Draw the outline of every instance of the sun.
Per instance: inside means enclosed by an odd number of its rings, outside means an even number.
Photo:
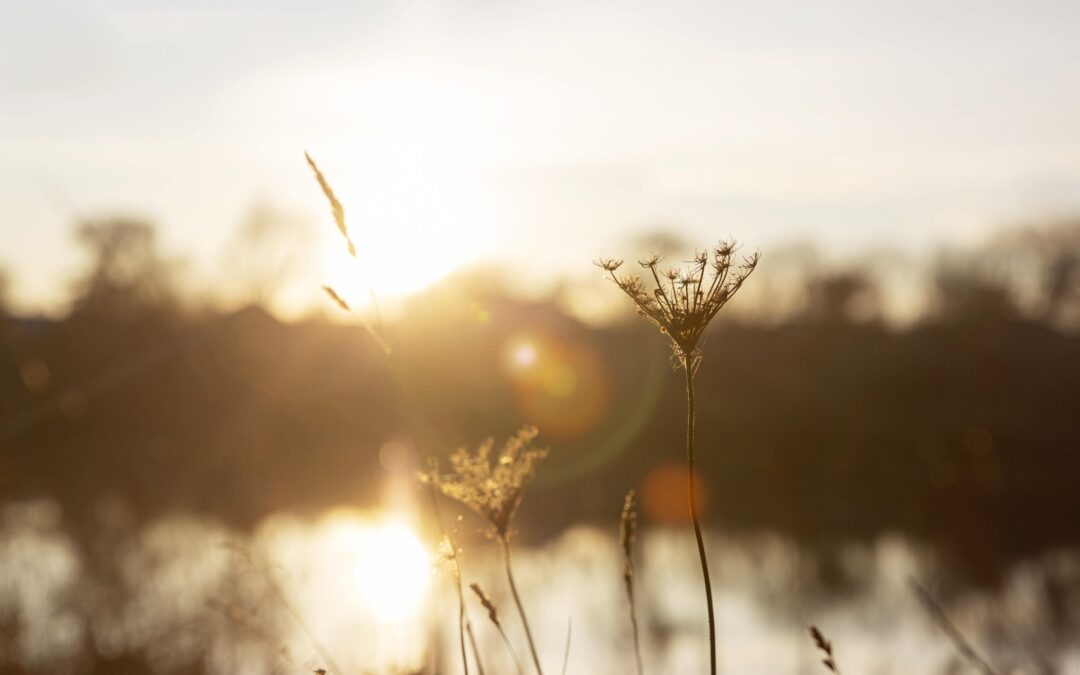
[[[475,164],[474,157],[488,141],[479,130],[466,127],[446,129],[433,124],[430,110],[441,103],[422,87],[392,87],[398,111],[380,124],[378,133],[360,138],[345,162],[328,163],[322,167],[344,207],[350,233],[358,253],[353,259],[332,224],[324,229],[323,264],[325,282],[358,306],[370,304],[372,292],[380,302],[400,300],[429,286],[458,269],[489,257],[503,233],[497,228],[501,204],[490,188],[490,176]]]
[[[469,249],[469,237],[455,238],[437,228],[410,224],[386,229],[372,228],[357,233],[355,237],[358,250],[356,258],[349,256],[340,238],[335,236],[327,237],[324,247],[322,268],[326,271],[323,282],[345,297],[351,306],[364,307],[372,303],[373,295],[379,303],[385,302],[394,303],[426,288],[476,259],[477,252]]]
[[[362,226],[351,227],[350,233],[358,251],[355,258],[349,255],[343,240],[336,231],[325,231],[322,256],[323,283],[333,288],[355,308],[369,308],[374,302],[391,308],[409,296],[425,289],[454,272],[482,259],[488,251],[487,241],[480,230],[480,220],[466,217],[472,210],[459,205],[456,209],[448,198],[444,210],[423,201],[415,201],[408,206],[386,212],[371,209]]]

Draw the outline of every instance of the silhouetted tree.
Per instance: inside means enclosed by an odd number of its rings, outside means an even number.
[[[1003,245],[1023,248],[1033,263],[1038,295],[1035,299],[1033,313],[1036,318],[1050,324],[1065,327],[1074,327],[1080,324],[1080,219],[1073,218],[1017,232]]]
[[[934,276],[934,296],[932,303],[931,316],[939,320],[950,321],[982,322],[988,320],[1009,320],[1019,318],[1021,314],[1015,287],[1005,275],[991,272],[970,261],[964,260],[951,260],[941,262]]]
[[[155,230],[152,225],[140,220],[124,218],[111,218],[83,222],[76,227],[76,239],[91,259],[84,272],[73,284],[72,312],[112,320],[130,320],[141,316],[166,314],[178,308],[178,294],[174,285],[175,265],[162,256],[158,249]]]
[[[824,267],[820,253],[812,242],[794,242],[769,248],[768,256],[755,272],[755,283],[744,289],[733,305],[731,314],[741,318],[771,324],[785,322],[798,315],[805,313],[808,302],[807,293],[807,279],[816,277]]]
[[[1061,318],[1069,302],[1075,300],[1080,286],[1080,258],[1075,251],[1060,251],[1048,268],[1044,280],[1045,302],[1045,318],[1049,321],[1054,322]]]
[[[981,312],[1010,312],[1015,316],[1061,328],[1080,327],[1080,219],[1072,218],[1062,220],[1038,222],[1005,231],[978,249],[964,253],[959,260],[952,259],[949,272],[950,292],[963,294],[969,310],[977,303]]]
[[[809,280],[807,303],[804,311],[807,318],[818,321],[852,323],[876,317],[878,308],[878,290],[876,284],[866,274],[855,271],[841,271],[822,274]]]

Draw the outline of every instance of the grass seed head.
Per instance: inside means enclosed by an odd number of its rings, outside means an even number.
[[[350,255],[356,258],[356,248],[349,234],[345,218],[344,207],[337,198],[330,185],[310,155],[305,152],[305,158],[326,198],[330,206],[333,218],[338,229],[345,241]]]
[[[351,308],[345,300],[331,287],[327,285],[323,285],[322,288],[328,297],[343,310],[351,312]]]
[[[624,556],[624,576],[628,584],[632,583],[633,571],[633,550],[635,545],[637,524],[636,501],[636,495],[634,490],[630,490],[626,495],[620,521],[620,543]]]
[[[477,596],[481,604],[488,613],[489,618],[495,626],[501,628],[501,625],[497,608],[489,597],[477,583],[471,583],[470,587]]]
[[[823,656],[822,663],[832,672],[840,675],[840,671],[835,660],[832,644],[821,632],[816,626],[809,626],[810,635],[816,646]]]

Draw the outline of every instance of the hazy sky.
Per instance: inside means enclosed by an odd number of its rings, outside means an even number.
[[[280,0],[3,0],[0,13],[0,265],[11,269],[21,301],[31,305],[54,301],[79,261],[69,230],[76,214],[141,214],[159,223],[165,244],[186,256],[200,274],[223,277],[221,251],[254,201],[268,202],[330,228],[324,203],[303,162],[302,150],[310,149],[340,192],[377,274],[408,274],[411,265],[433,274],[472,258],[498,256],[520,260],[534,273],[582,267],[636,233],[665,227],[704,244],[729,233],[760,247],[788,238],[808,238],[843,251],[880,243],[917,251],[944,241],[968,241],[1014,219],[1080,210],[1080,3],[1074,2],[692,2],[649,1],[287,2]]]

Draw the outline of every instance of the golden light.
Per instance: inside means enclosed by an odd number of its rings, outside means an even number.
[[[487,165],[479,160],[500,144],[490,128],[478,123],[457,91],[429,73],[403,72],[374,74],[349,72],[324,82],[327,96],[341,100],[341,92],[353,90],[358,77],[369,90],[353,103],[366,121],[361,132],[344,142],[346,161],[326,159],[321,166],[345,209],[346,219],[358,253],[355,260],[348,255],[331,222],[327,222],[323,261],[324,280],[358,307],[369,304],[371,293],[392,303],[429,286],[458,269],[488,256],[494,249],[499,209],[485,181]],[[348,127],[356,128],[355,118],[348,120]],[[311,100],[328,100],[315,94]],[[340,101],[347,109],[350,101]]]
[[[333,288],[355,308],[362,308],[370,305],[373,294],[379,302],[392,304],[431,285],[475,259],[475,251],[469,249],[467,236],[457,239],[425,236],[419,229],[395,229],[374,229],[357,242],[358,254],[355,259],[348,255],[340,238],[327,236],[322,265],[324,272],[323,283]]]
[[[684,524],[690,521],[689,505],[687,497],[687,468],[677,462],[654,467],[646,476],[641,487],[641,502],[644,512],[650,520],[663,524]],[[707,486],[695,472],[694,478],[696,506],[699,513],[704,514],[707,509]]]
[[[516,367],[523,368],[528,368],[532,366],[536,363],[538,355],[536,345],[531,342],[522,341],[512,346],[511,353],[511,361]]]
[[[401,521],[389,521],[371,525],[353,521],[341,521],[337,532],[349,564],[349,588],[361,605],[379,620],[390,623],[413,616],[422,605],[430,580],[430,561],[428,553],[413,531]]]
[[[356,570],[357,583],[365,603],[381,618],[388,620],[397,619],[410,614],[419,606],[428,584],[430,565],[426,551],[415,535],[401,524],[390,523],[373,530],[369,536],[369,545]]]

